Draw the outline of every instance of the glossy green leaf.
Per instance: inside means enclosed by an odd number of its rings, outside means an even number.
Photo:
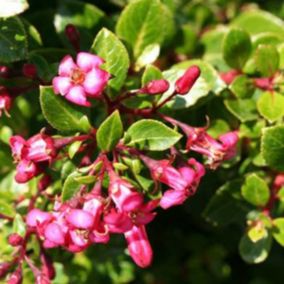
[[[244,199],[253,205],[258,206],[265,206],[269,199],[270,195],[270,191],[265,181],[255,174],[249,174],[251,175],[247,176],[244,184],[241,189],[242,197],[243,195]]]
[[[278,52],[275,46],[271,45],[260,45],[256,50],[254,56],[256,70],[260,72],[262,76],[266,77],[270,77],[273,76],[278,69],[279,67],[279,63],[280,57]]]
[[[230,112],[242,122],[244,122],[254,120],[258,118],[258,116],[255,102],[253,100],[249,99],[238,99],[236,100],[226,100],[224,101],[225,105]]]
[[[129,66],[130,65],[129,58],[127,51],[125,47],[119,39],[110,31],[105,28],[103,28],[97,35],[95,39],[91,48],[91,51],[97,54],[105,60],[104,69],[114,76],[108,83],[111,88],[117,91],[121,88],[125,81]]]
[[[21,216],[22,215],[16,214],[15,218],[14,216],[13,227],[13,233],[15,233],[23,237],[25,236],[26,232],[26,224]]]
[[[43,87],[43,85],[40,89],[40,100],[42,111],[44,116],[51,126],[61,131],[75,132],[78,131],[86,132],[90,131],[91,127],[88,118],[85,113],[86,108],[80,107],[68,102],[64,98],[59,95],[55,95],[52,87]]]
[[[240,190],[241,184],[241,180],[233,180],[235,181],[228,182],[218,189],[207,205],[203,213],[204,217],[215,225],[218,226],[225,226],[229,224],[243,219],[247,213],[248,209],[246,205],[242,203],[241,198]]]
[[[248,77],[244,75],[237,76],[230,86],[230,90],[234,93],[235,96],[242,99],[243,98],[248,98],[252,96],[254,92],[254,88],[253,83]]]
[[[62,192],[62,201],[65,202],[73,198],[79,191],[82,185],[80,182],[76,181],[76,178],[83,176],[78,172],[74,171],[76,172],[71,173],[66,179],[63,185]]]
[[[271,235],[267,232],[262,238],[255,242],[252,241],[247,234],[244,235],[240,241],[239,250],[241,256],[246,262],[250,263],[254,263],[254,264],[263,262],[268,256],[269,253],[271,248]]]
[[[274,92],[264,92],[260,97],[258,100],[257,104],[257,108],[260,114],[266,119],[272,122],[277,120],[281,118],[284,114],[284,96],[278,93]]]
[[[14,217],[15,213],[15,209],[13,208],[12,204],[9,203],[3,200],[0,200],[0,214],[5,215],[3,216]]]
[[[254,9],[256,10],[250,10],[240,13],[239,16],[234,19],[231,24],[234,26],[239,27],[245,30],[251,34],[253,35],[261,33],[265,32],[263,31],[270,32],[274,32],[276,33],[283,38],[284,38],[284,24],[282,20],[268,12],[260,10]]]
[[[180,140],[182,136],[177,132],[173,130],[161,122],[155,120],[149,119],[144,119],[137,122],[130,126],[126,133],[126,138],[125,136],[126,141],[129,146],[133,146],[142,149],[156,151],[162,151],[168,149]]]
[[[135,70],[138,71],[140,70],[147,65],[152,63],[156,61],[159,56],[160,52],[160,45],[158,44],[151,44],[146,47],[136,61],[135,66]]]
[[[273,220],[273,229],[272,233],[275,240],[282,246],[284,246],[284,218],[280,217]]]
[[[0,19],[0,62],[4,63],[8,63],[22,60],[27,58],[28,44],[27,36],[23,22],[17,17],[12,17],[5,19]]]
[[[172,22],[169,16],[169,12],[159,0],[138,0],[132,2],[125,8],[120,16],[116,27],[116,31],[117,35],[130,44],[133,50],[134,57],[138,58],[146,47],[152,44],[158,44],[162,43],[165,38],[166,32],[168,29],[168,25]]]
[[[75,156],[78,151],[79,150],[82,143],[82,141],[77,141],[73,142],[69,147],[68,150],[68,154],[71,159]]]
[[[96,134],[97,143],[99,148],[104,151],[111,151],[116,145],[123,134],[123,125],[118,111],[114,111],[100,126]]]
[[[280,171],[284,171],[284,126],[273,126],[275,127],[264,128],[263,133],[261,141],[261,150],[263,157],[267,164],[268,165],[273,168]]]
[[[250,37],[248,33],[241,29],[238,29],[234,28],[229,31],[226,35],[223,42],[223,56],[228,65],[233,68],[240,70],[243,68],[250,55],[252,47]]]

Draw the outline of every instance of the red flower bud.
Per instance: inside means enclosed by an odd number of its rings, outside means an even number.
[[[3,78],[9,78],[10,72],[10,68],[4,65],[0,66],[0,77]]]
[[[21,284],[22,282],[22,268],[20,267],[18,267],[11,275],[7,282],[7,284]]]
[[[5,263],[0,263],[0,278],[4,277],[8,272],[11,266],[11,264],[7,262],[3,262]]]
[[[153,95],[163,93],[167,91],[169,89],[170,85],[168,81],[163,79],[159,79],[161,80],[154,80],[147,83],[144,87],[139,90],[140,93],[144,93]]]
[[[201,72],[199,67],[197,66],[190,66],[186,71],[183,76],[180,77],[175,83],[175,89],[176,93],[183,95],[187,94],[193,86],[196,81],[199,77]]]
[[[50,176],[46,174],[45,173],[41,179],[40,179],[38,183],[38,187],[39,191],[44,191],[52,182],[52,180]]]
[[[78,30],[74,25],[70,24],[68,24],[65,28],[65,34],[67,38],[74,48],[78,51],[79,49],[80,44],[79,43],[80,39],[80,35]]]
[[[20,246],[23,242],[23,238],[19,235],[15,233],[11,234],[10,234],[8,238],[8,241],[11,246]]]
[[[23,65],[22,72],[25,77],[31,78],[35,78],[37,74],[37,69],[35,65],[34,64],[30,64],[28,63]]]

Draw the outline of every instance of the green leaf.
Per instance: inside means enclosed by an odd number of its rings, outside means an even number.
[[[241,256],[246,262],[250,263],[254,263],[254,264],[263,262],[268,256],[269,252],[271,248],[272,239],[270,234],[267,232],[262,238],[255,242],[252,241],[247,234],[244,235],[240,241],[239,250]]]
[[[104,27],[97,35],[95,39],[91,48],[91,51],[97,54],[105,60],[104,69],[114,76],[108,83],[111,88],[117,91],[123,86],[128,70],[130,64],[129,61],[129,57],[127,51],[125,47],[122,43],[116,36],[116,35],[111,32]]]
[[[244,122],[254,120],[258,118],[258,116],[255,102],[251,99],[239,99],[235,100],[225,100],[224,102],[227,109],[236,117],[242,122]]]
[[[228,182],[218,189],[214,195],[209,202],[203,213],[204,217],[215,225],[218,226],[225,226],[229,224],[244,219],[248,211],[247,207],[241,200],[240,190],[241,184],[241,180],[233,180],[235,181]]]
[[[13,233],[15,233],[21,236],[22,237],[24,237],[26,233],[26,224],[21,216],[22,215],[16,214],[15,218],[14,216],[13,227]]]
[[[250,11],[245,11],[239,14],[239,16],[234,19],[231,24],[234,26],[241,28],[253,35],[265,32],[273,32],[284,38],[284,22],[279,18],[267,12],[260,10],[248,10]]]
[[[240,70],[243,68],[250,55],[252,47],[250,37],[248,33],[241,29],[237,29],[235,28],[229,31],[226,35],[223,42],[223,56],[228,65],[233,68]]]
[[[264,159],[268,166],[280,171],[284,171],[284,126],[274,126],[276,127],[272,127],[266,128],[264,129],[261,141],[261,151]]]
[[[260,240],[264,237],[266,236],[267,232],[266,228],[262,225],[257,225],[253,227],[248,230],[248,236],[253,243],[254,243]]]
[[[0,17],[7,18],[13,16],[14,16],[23,12],[29,8],[29,5],[27,1],[25,0],[16,0],[10,1],[4,0],[0,0],[0,8],[1,6],[0,13]]]
[[[102,23],[104,16],[104,12],[99,9],[95,6],[89,3],[83,3],[82,1],[66,0],[60,0],[56,12],[54,19],[54,26],[62,41],[65,45],[70,46],[70,44],[67,39],[64,32],[67,24],[72,24],[78,28],[80,35],[80,44],[82,49],[88,49],[92,43],[93,37],[98,31]]]
[[[0,200],[0,214],[2,214],[9,217],[14,217],[15,213],[15,211],[11,203],[8,203],[3,200]]]
[[[140,70],[147,65],[152,63],[156,61],[159,56],[160,52],[160,45],[158,44],[151,44],[146,47],[136,61],[135,66],[135,70],[138,71]]]
[[[162,72],[158,68],[153,65],[147,65],[144,72],[142,76],[142,86],[146,85],[149,82],[153,80],[155,80],[162,79],[163,77]]]
[[[74,159],[73,158],[76,154],[80,148],[80,147],[82,143],[82,141],[77,141],[73,142],[69,147],[68,150],[68,154],[70,158],[70,159]]]
[[[242,197],[243,195],[244,199],[253,205],[258,206],[265,206],[269,199],[270,195],[270,191],[265,181],[255,174],[249,174],[251,175],[247,176],[244,184],[241,189]]]
[[[165,38],[167,29],[169,31],[169,25],[173,24],[169,16],[169,10],[158,0],[138,0],[130,3],[123,11],[119,19],[116,27],[116,31],[117,35],[126,41],[132,48],[135,58],[138,58],[146,47],[152,44],[161,44]]]
[[[264,92],[258,100],[257,104],[257,108],[259,112],[263,117],[271,122],[275,121],[281,118],[284,114],[284,96],[278,93],[274,92]]]
[[[84,176],[74,177],[74,180],[80,184],[84,184],[86,185],[94,183],[96,181],[96,177],[92,175],[93,176]]]
[[[5,63],[9,63],[26,59],[27,57],[27,52],[28,44],[27,35],[24,26],[23,22],[17,17],[12,17],[5,19],[0,19],[0,62]]]
[[[76,178],[81,177],[81,173],[80,173],[76,171],[72,173],[71,173],[66,179],[63,185],[62,194],[62,201],[65,202],[69,200],[75,196],[79,191],[82,185],[80,182],[76,181]]]
[[[96,134],[97,143],[99,148],[104,151],[111,151],[117,144],[120,138],[122,137],[123,133],[123,125],[118,111],[114,111],[100,126]]]
[[[68,102],[60,96],[54,94],[52,87],[48,87],[40,86],[40,101],[43,114],[46,119],[50,124],[50,125],[58,130],[63,131],[75,132],[76,131],[89,132],[91,128],[88,118],[84,112],[85,108],[77,106]]]
[[[244,75],[239,75],[241,76],[236,77],[230,86],[230,90],[234,93],[235,96],[242,99],[244,98],[248,98],[252,96],[254,92],[254,87],[252,82],[248,77]]]
[[[156,151],[162,151],[168,149],[180,140],[182,136],[181,135],[164,124],[158,121],[150,119],[144,119],[137,122],[130,126],[126,133],[126,141],[129,146],[133,146],[137,147],[141,149]]]
[[[255,53],[254,57],[256,68],[256,70],[260,72],[262,76],[269,77],[273,76],[278,69],[279,67],[280,56],[275,46],[271,45],[259,45]]]
[[[272,234],[275,240],[282,246],[284,246],[284,219],[283,217],[281,218],[277,218],[273,220],[273,227]]]

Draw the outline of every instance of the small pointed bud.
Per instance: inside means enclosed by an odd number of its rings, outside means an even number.
[[[38,183],[38,187],[39,191],[43,191],[52,183],[52,179],[49,175],[45,174],[44,174],[42,178],[40,179]]]
[[[42,266],[42,270],[43,274],[47,276],[49,280],[50,279],[54,279],[56,275],[55,266],[54,268],[53,262],[50,256],[48,255],[44,252],[42,252],[40,258],[41,258]]]
[[[147,234],[144,226],[133,226],[133,228],[129,231],[124,234],[127,241],[129,254],[137,265],[142,268],[146,268],[147,267],[151,264],[153,256],[153,252],[147,236]]]
[[[164,79],[159,79],[161,80],[154,80],[147,83],[144,87],[139,90],[139,93],[151,94],[152,95],[160,94],[165,92],[169,89],[170,85],[168,81]]]
[[[0,263],[0,278],[4,277],[8,272],[11,266],[12,265],[8,262],[2,262],[4,263]]]
[[[81,229],[90,229],[93,227],[95,219],[93,215],[92,216],[89,212],[79,209],[73,209],[67,214],[66,219],[68,223],[76,228]]]
[[[80,46],[80,34],[78,30],[74,25],[70,24],[67,24],[65,28],[65,34],[67,38],[74,48],[78,51]]]
[[[7,284],[21,284],[23,279],[22,278],[22,268],[19,266],[10,276],[10,277],[7,282]]]
[[[37,69],[35,65],[33,64],[27,63],[25,64],[24,64],[22,68],[22,72],[25,77],[31,78],[35,78],[37,75]]]
[[[0,66],[0,77],[3,78],[9,78],[10,74],[10,68],[4,65]]]
[[[229,85],[233,82],[235,78],[241,74],[241,72],[237,70],[231,70],[227,72],[225,72],[220,74],[221,79],[228,85]]]
[[[8,238],[8,241],[10,245],[16,247],[14,246],[18,246],[22,245],[24,240],[22,239],[24,238],[19,235],[15,233],[12,234],[10,234]]]
[[[191,66],[191,67],[187,69],[183,76],[180,77],[175,83],[175,90],[177,94],[184,95],[188,93],[195,83],[196,81],[199,77],[201,72],[199,67],[197,66]]]

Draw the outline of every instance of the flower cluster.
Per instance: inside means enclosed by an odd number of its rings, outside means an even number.
[[[47,166],[51,164],[56,155],[56,150],[54,145],[54,141],[51,137],[44,134],[37,134],[26,141],[22,137],[17,135],[11,137],[10,142],[12,152],[15,162],[17,162],[17,172],[15,178],[18,183],[24,183],[44,172]]]

